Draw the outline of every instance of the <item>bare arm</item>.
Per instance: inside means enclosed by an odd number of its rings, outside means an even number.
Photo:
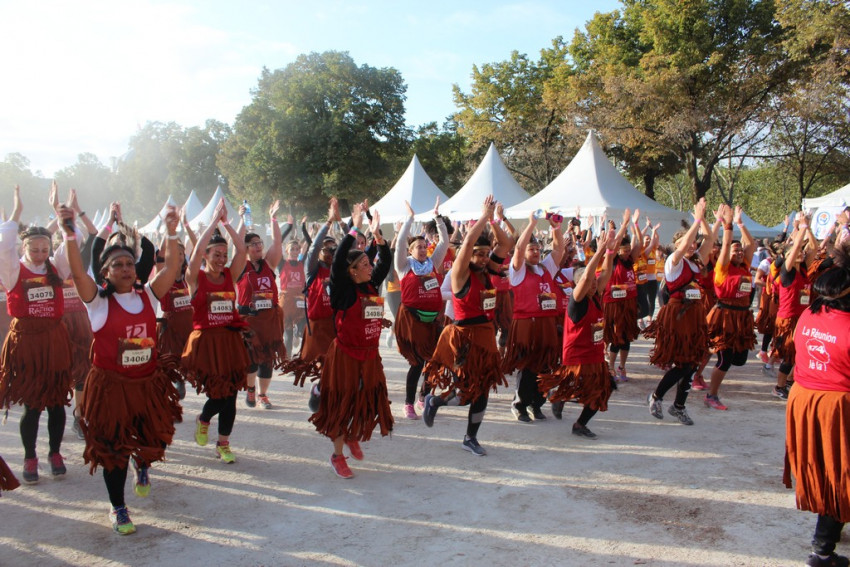
[[[150,287],[156,297],[161,298],[165,296],[169,291],[180,271],[180,262],[179,257],[177,229],[179,225],[179,217],[175,207],[170,207],[164,219],[167,231],[165,251],[165,264],[163,269],[158,270],[156,275],[149,282]]]
[[[280,263],[283,254],[281,233],[280,228],[277,222],[276,217],[280,205],[279,200],[275,200],[269,210],[269,220],[271,227],[272,236],[271,240],[271,244],[264,257],[267,264],[274,270]],[[292,219],[290,214],[290,219]]]
[[[458,293],[469,278],[469,264],[471,260],[475,243],[494,213],[495,207],[495,201],[492,195],[488,195],[485,199],[480,217],[469,230],[464,241],[459,250],[451,272],[452,286],[453,293]]]

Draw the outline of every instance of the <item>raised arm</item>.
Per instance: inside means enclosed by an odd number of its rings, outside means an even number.
[[[681,238],[675,249],[671,254],[672,265],[679,265],[685,257],[691,246],[696,240],[705,211],[705,200],[701,199],[694,205],[694,222],[689,228],[684,237]]]
[[[190,241],[193,251],[197,245],[198,238],[195,232],[191,228],[188,220],[185,215],[185,209],[181,207],[180,213],[180,217],[181,223]]]
[[[276,216],[280,206],[279,200],[275,200],[269,208],[269,219],[272,234],[270,247],[266,252],[264,259],[269,266],[274,270],[279,264],[283,254],[281,233],[280,228],[277,222]],[[289,218],[292,218],[290,214]]]
[[[742,207],[736,206],[734,213],[734,221],[741,231],[741,242],[744,253],[744,261],[746,266],[750,266],[752,262],[753,256],[756,249],[756,242],[742,220],[743,211]]]
[[[66,254],[71,274],[78,294],[83,302],[88,303],[94,299],[98,288],[96,283],[87,273],[81,254],[74,226],[74,219],[75,213],[73,209],[64,205],[58,205],[57,216],[63,221],[61,224],[64,237]]]
[[[204,230],[200,236],[189,261],[185,275],[185,280],[193,294],[197,286],[198,277],[207,247],[220,219],[225,215],[223,199],[221,200],[214,211],[214,216],[209,225]]]
[[[20,195],[20,186],[15,184],[14,191],[14,202],[12,214],[9,220],[13,221],[19,224],[20,222],[20,217],[23,209],[22,202]]]
[[[435,268],[443,263],[449,247],[449,237],[447,228],[444,219],[439,214],[439,206],[440,200],[438,196],[437,198],[434,210],[434,218],[439,237],[439,241],[432,254],[431,258]]]
[[[597,241],[597,250],[587,264],[585,271],[573,290],[573,298],[576,302],[580,302],[585,298],[590,287],[590,278],[596,279],[596,269],[601,263],[607,249],[608,233],[603,231]]]
[[[640,215],[640,210],[637,208],[632,216],[632,224],[633,238],[632,238],[630,254],[633,261],[638,259],[638,258],[643,251],[643,236],[639,225]]]
[[[537,220],[533,211],[529,216],[528,223],[518,238],[515,248],[515,253],[512,258],[511,263],[514,271],[519,271],[525,262],[525,252],[533,234]]]
[[[453,293],[458,293],[469,278],[469,264],[471,260],[476,241],[493,215],[495,210],[495,201],[492,195],[488,195],[484,201],[481,214],[479,218],[469,230],[459,250],[451,271],[452,287]]]
[[[164,220],[167,233],[165,251],[165,261],[164,268],[157,271],[157,273],[149,282],[150,287],[156,297],[161,298],[165,296],[169,291],[179,273],[181,268],[179,256],[177,230],[179,226],[179,216],[175,207],[169,207],[168,211]]]
[[[414,212],[408,201],[404,201],[409,216],[405,219],[395,237],[396,243],[394,259],[395,269],[399,279],[403,278],[409,269],[408,252],[408,246],[407,244],[411,226],[414,220]]]

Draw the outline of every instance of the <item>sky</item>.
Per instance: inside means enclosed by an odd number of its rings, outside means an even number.
[[[31,170],[50,178],[56,171],[74,164],[81,153],[93,153],[106,165],[127,151],[130,136],[148,121],[175,122],[183,127],[202,126],[208,118],[231,124],[249,102],[263,68],[283,68],[303,53],[346,50],[358,65],[396,68],[407,85],[406,120],[413,127],[434,121],[440,124],[456,110],[452,98],[453,83],[468,93],[473,66],[508,60],[514,49],[534,59],[559,35],[569,40],[597,11],[606,12],[619,8],[616,0],[433,1],[428,2],[386,1],[196,1],[114,0],[42,1],[0,0],[0,159],[17,152],[29,159]]]

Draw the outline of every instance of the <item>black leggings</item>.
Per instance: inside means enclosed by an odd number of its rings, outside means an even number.
[[[643,318],[650,314],[650,309],[648,287],[648,282],[643,284],[637,284],[636,288],[637,290],[637,297],[638,311],[637,315],[639,319]]]
[[[612,345],[614,344],[609,345],[609,352],[613,353],[617,353],[621,351],[629,352],[630,350],[630,343],[625,343],[627,344],[619,345]]]
[[[527,369],[523,369],[518,377],[517,388],[518,405],[524,408],[530,406],[539,410],[545,401],[544,397],[540,392],[537,383],[538,376],[532,371]]]
[[[483,420],[484,415],[488,402],[489,395],[485,394],[474,400],[470,405],[468,416],[467,436],[471,438],[477,437],[477,433]]]
[[[290,358],[294,358],[292,350],[295,335],[299,337],[303,336],[303,330],[306,324],[306,319],[301,319],[297,324],[290,324],[284,327],[284,344],[286,351]]]
[[[659,284],[658,280],[649,280],[644,286],[646,290],[647,296],[647,301],[648,309],[647,316],[651,316],[655,313],[656,299],[658,294]]]
[[[103,476],[109,497],[110,502],[114,508],[119,508],[125,506],[124,489],[128,472],[128,467],[126,463],[123,467],[116,467],[109,471],[103,468]]]
[[[39,422],[42,411],[33,409],[25,405],[20,421],[20,433],[25,452],[25,459],[36,458],[36,443],[38,434]],[[46,408],[48,416],[49,450],[51,454],[59,452],[65,428],[66,418],[65,405],[59,405]]]
[[[253,364],[248,368],[248,373],[257,373],[257,378],[267,379],[271,379],[273,372],[272,363],[264,363],[262,364]]]
[[[417,391],[417,386],[424,366],[424,362],[420,362],[417,366],[411,366],[407,374],[406,385],[405,404],[412,404],[414,403]]]
[[[721,351],[717,353],[717,361],[715,365],[716,368],[727,373],[731,366],[742,366],[746,364],[748,355],[748,351],[734,351],[730,348]]]
[[[819,555],[829,555],[833,553],[837,543],[840,541],[844,523],[840,522],[834,518],[824,515],[818,515],[816,526],[812,541],[812,548],[813,552]]]
[[[668,391],[675,385],[677,388],[674,405],[680,408],[684,407],[690,390],[693,376],[697,367],[688,365],[689,366],[675,367],[667,371],[659,383],[654,393],[654,397],[659,400],[663,399],[664,394]]]
[[[219,415],[218,432],[219,436],[229,436],[232,431],[236,415],[236,402],[237,396],[235,394],[226,398],[209,398],[204,406],[200,417],[201,421],[209,423],[215,415]]]
[[[586,426],[594,415],[599,411],[595,410],[585,405],[582,412],[577,420],[577,423],[583,426]]]
[[[764,334],[763,339],[761,347],[761,351],[765,352],[769,352],[770,350],[770,343],[772,342],[773,336],[772,334]]]

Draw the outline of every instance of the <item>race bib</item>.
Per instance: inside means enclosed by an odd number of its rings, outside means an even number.
[[[697,288],[689,288],[685,290],[685,298],[689,300],[701,300],[701,290]]]
[[[63,287],[63,295],[64,299],[69,300],[78,299],[79,296],[75,287]]]
[[[611,297],[614,299],[623,299],[627,297],[627,293],[626,289],[612,288]]]
[[[254,309],[257,311],[272,309],[273,305],[272,294],[260,293],[256,293],[253,298]]]
[[[301,298],[297,298],[295,302],[297,308],[299,309],[303,309],[306,307],[306,303],[305,299]],[[329,297],[328,299],[328,305],[329,303]]]
[[[494,310],[496,305],[496,293],[495,289],[486,289],[480,291],[480,307],[483,311],[487,311]]]
[[[808,306],[810,303],[810,290],[806,289],[800,290],[799,299],[799,304],[803,306]]]
[[[384,298],[379,296],[366,296],[361,298],[362,315],[364,319],[371,320],[383,318],[384,312]]]
[[[27,289],[27,300],[30,302],[37,302],[51,300],[54,298],[54,289],[50,286],[40,286]]]
[[[440,284],[436,278],[425,279],[421,280],[423,286],[426,291],[430,291],[434,289],[439,288]]]
[[[188,295],[183,294],[179,295],[175,295],[173,298],[173,307],[176,309],[182,309],[187,308],[191,306],[191,299]]]
[[[604,322],[602,321],[598,321],[592,324],[592,338],[593,342],[598,344],[603,341],[604,333],[603,334]]]
[[[647,280],[647,274],[645,273],[639,273],[637,276],[637,281],[640,283],[645,283]]]
[[[555,295],[551,293],[542,293],[538,295],[539,305],[541,310],[555,310],[557,307],[557,301]]]
[[[119,347],[118,352],[120,365],[126,367],[138,366],[149,363],[152,359],[155,343],[152,338],[121,338],[119,341]]]
[[[742,280],[739,285],[738,290],[739,292],[744,293],[750,293],[752,290],[752,284],[750,281]]]
[[[656,260],[653,258],[647,260],[647,264],[651,266],[656,264]]]

